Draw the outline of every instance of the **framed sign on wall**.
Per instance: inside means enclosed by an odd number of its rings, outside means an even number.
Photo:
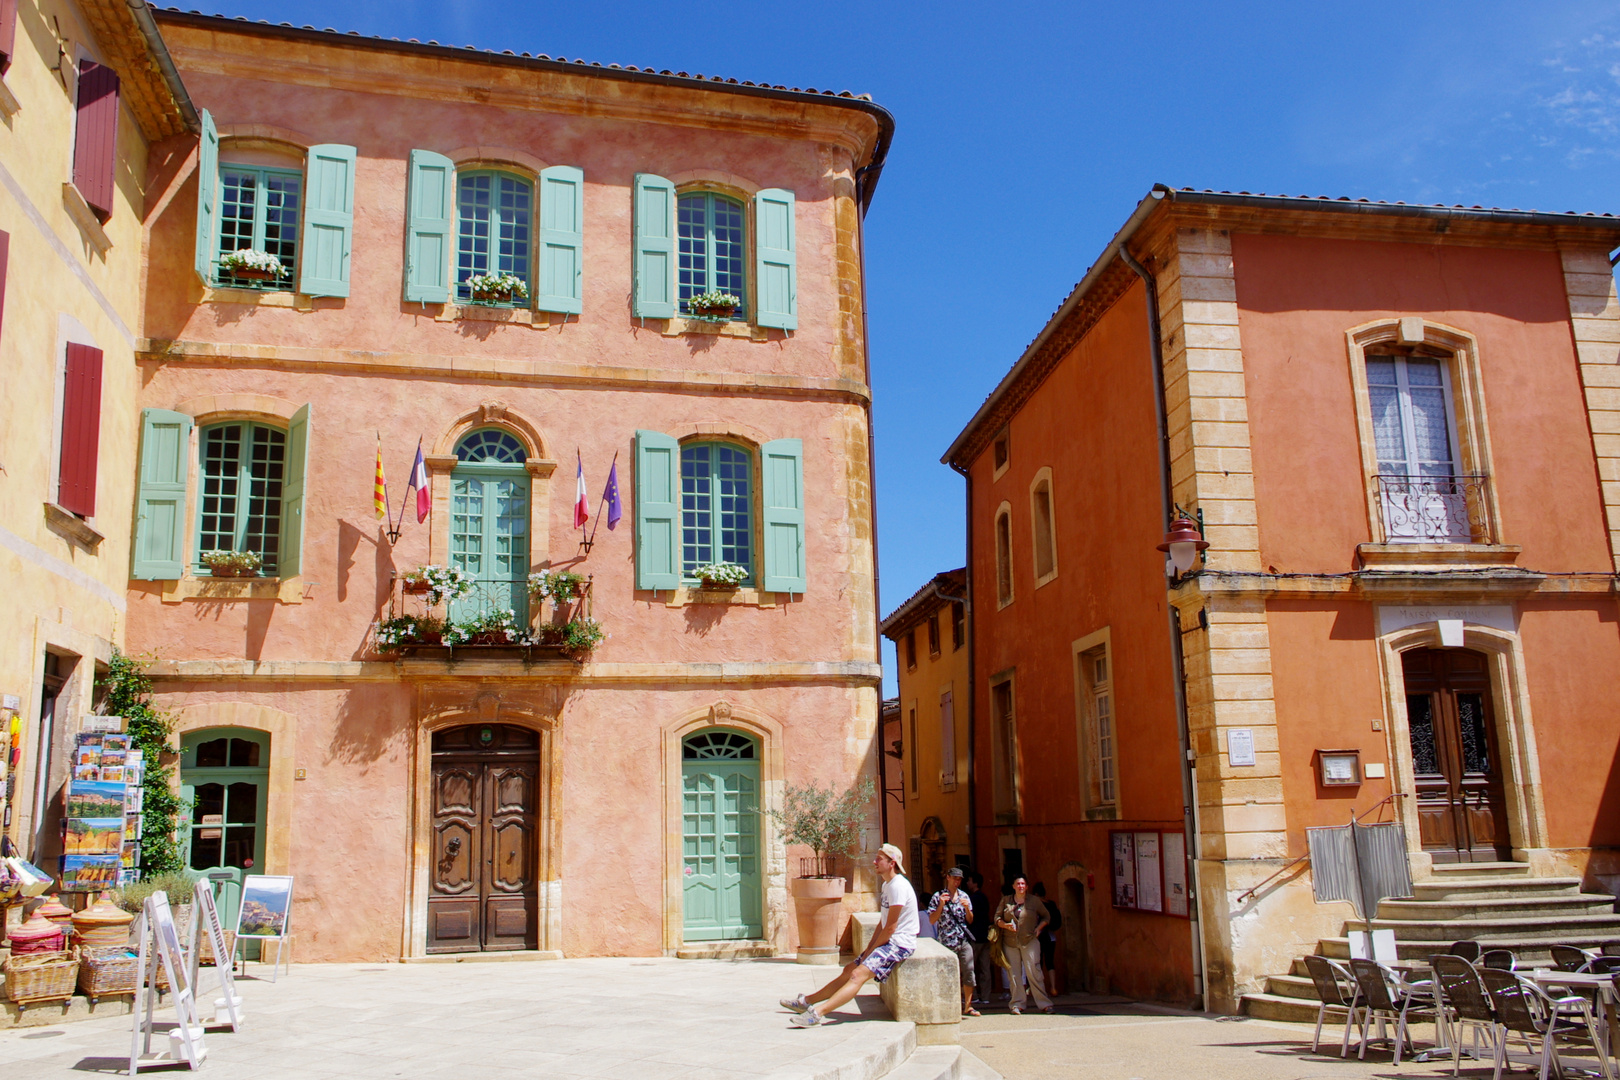
[[[1190,915],[1189,886],[1190,878],[1184,833],[1180,831],[1134,830],[1110,832],[1113,907],[1151,912],[1186,918]]]

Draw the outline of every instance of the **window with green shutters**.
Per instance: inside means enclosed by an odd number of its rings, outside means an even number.
[[[456,446],[457,463],[451,474],[450,564],[475,579],[472,592],[451,602],[450,618],[463,621],[495,611],[510,610],[518,627],[527,625],[529,554],[530,485],[524,446],[509,432],[492,427],[468,433]]]
[[[730,293],[742,301],[734,313],[733,319],[745,319],[747,290],[744,274],[746,251],[744,224],[745,217],[742,203],[719,194],[701,191],[680,195],[678,202],[678,292],[681,314],[690,314],[689,302],[694,297],[710,291]]]
[[[694,582],[696,568],[714,563],[727,563],[753,570],[752,453],[743,447],[722,443],[698,443],[681,445],[682,577]]]
[[[287,460],[287,431],[254,423],[232,422],[203,428],[199,442],[198,573],[209,572],[200,560],[201,552],[219,550],[258,553],[262,558],[261,573],[272,577],[278,573]]]
[[[458,301],[470,302],[474,299],[468,280],[477,274],[506,273],[514,275],[528,287],[531,283],[533,185],[528,180],[509,173],[480,171],[457,174],[457,212],[458,234],[456,276]],[[526,300],[515,298],[501,306],[529,306]]]
[[[220,162],[217,201],[218,237],[214,245],[213,282],[235,288],[291,290],[296,262],[303,177],[295,171]],[[267,279],[245,277],[219,265],[219,258],[237,251],[249,249],[267,253],[280,259],[282,275]]]

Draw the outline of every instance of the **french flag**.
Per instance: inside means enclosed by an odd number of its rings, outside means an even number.
[[[417,517],[419,523],[425,521],[430,511],[431,500],[428,477],[420,439],[414,463],[411,470],[408,488],[415,488]]]
[[[583,474],[582,459],[577,449],[577,470],[576,499],[574,507],[574,527],[582,529],[589,519],[586,484]]]

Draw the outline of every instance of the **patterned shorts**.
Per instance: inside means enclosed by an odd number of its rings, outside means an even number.
[[[959,967],[960,985],[967,987],[976,987],[976,977],[972,943],[965,940],[955,945],[947,946],[957,956]]]
[[[873,950],[860,964],[870,970],[875,980],[881,983],[888,977],[896,966],[912,954],[913,949],[906,949],[892,943],[886,943]]]

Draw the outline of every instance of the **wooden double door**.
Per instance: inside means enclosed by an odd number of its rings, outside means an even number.
[[[437,732],[433,738],[431,787],[433,844],[426,952],[435,953],[524,950],[538,948],[537,840],[539,739],[536,731],[508,725],[480,724]]]
[[[1499,861],[1511,857],[1511,845],[1487,656],[1466,649],[1418,649],[1402,655],[1417,812],[1423,849],[1437,862]]]

